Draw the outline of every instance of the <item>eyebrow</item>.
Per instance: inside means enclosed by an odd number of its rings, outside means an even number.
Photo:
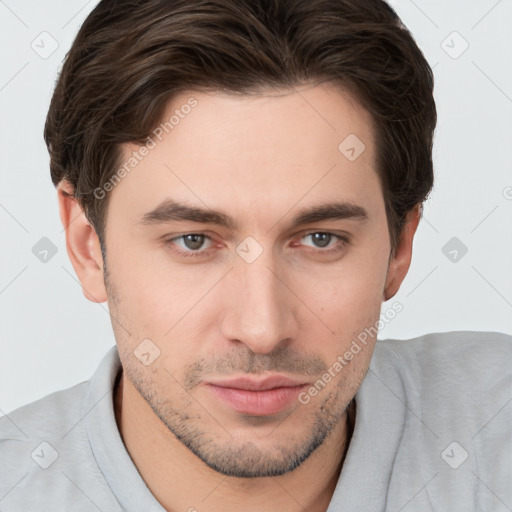
[[[167,198],[150,211],[143,215],[138,224],[149,225],[154,225],[176,221],[186,221],[223,226],[231,230],[236,230],[238,225],[235,220],[223,212],[205,208],[187,205]],[[364,220],[368,219],[368,212],[364,207],[348,202],[321,204],[311,208],[301,210],[291,221],[292,228],[305,224],[330,220],[340,220],[345,219]]]

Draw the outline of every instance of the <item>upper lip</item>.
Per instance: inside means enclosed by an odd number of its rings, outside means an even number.
[[[284,387],[294,387],[306,384],[305,382],[279,375],[269,376],[262,378],[255,378],[243,377],[214,381],[209,381],[205,383],[216,386],[230,388],[255,391],[261,391]]]

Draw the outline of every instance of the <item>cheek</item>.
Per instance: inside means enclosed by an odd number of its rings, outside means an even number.
[[[119,239],[109,254],[109,267],[112,281],[121,300],[120,306],[123,314],[129,318],[131,324],[135,323],[141,332],[148,332],[161,338],[183,314],[195,299],[197,301],[196,293],[190,283],[183,282],[183,275],[165,259],[165,248],[152,247]],[[195,284],[197,288],[201,288],[198,280]]]
[[[371,317],[379,313],[382,302],[382,296],[386,280],[388,262],[386,255],[381,251],[379,256],[377,250],[372,253],[368,252],[355,253],[335,267],[326,270],[325,274],[318,273],[305,281],[303,275],[301,277],[304,294],[309,287],[312,303],[319,305],[319,309],[329,315],[351,320],[349,324],[365,322]]]
[[[113,315],[119,323],[127,327],[132,336],[127,336],[124,330],[113,321],[118,340],[124,340],[123,344],[128,354],[133,355],[144,340],[151,340],[143,351],[156,352],[158,356],[149,368],[141,368],[142,375],[150,371],[155,379],[169,380],[169,374],[160,370],[166,369],[171,374],[179,375],[180,368],[187,362],[194,361],[198,356],[196,340],[204,340],[204,331],[212,326],[206,322],[205,309],[208,303],[207,292],[218,279],[211,275],[206,279],[198,279],[184,283],[177,271],[169,269],[167,271],[152,267],[150,263],[142,263],[142,259],[132,257],[129,261],[124,258],[116,268],[116,276],[112,275],[112,281],[121,300],[112,311]],[[132,357],[135,366],[139,364]]]
[[[316,346],[329,367],[341,357],[342,371],[336,371],[336,381],[354,378],[358,382],[366,369],[372,354],[383,297],[382,296],[386,278],[387,264],[386,254],[382,251],[366,251],[346,260],[346,265],[340,265],[335,272],[328,274],[324,279],[308,279],[307,285],[310,289],[312,308],[323,322],[307,322],[305,316],[302,324],[303,332],[315,330],[324,342]],[[325,326],[331,331],[329,336]]]

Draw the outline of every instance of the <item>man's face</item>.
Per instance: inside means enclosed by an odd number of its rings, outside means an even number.
[[[335,364],[361,332],[378,322],[387,275],[390,247],[383,195],[376,171],[375,146],[370,115],[347,95],[326,84],[267,96],[230,96],[219,93],[189,93],[174,97],[162,120],[167,121],[178,110],[173,129],[152,137],[155,144],[111,192],[106,228],[109,306],[125,376],[169,429],[211,468],[233,476],[272,476],[294,469],[340,427],[340,419],[367,372],[375,341],[372,337],[358,354],[341,367]],[[142,221],[145,215],[166,200],[197,208],[221,211],[232,220],[234,226],[178,219]],[[297,225],[292,224],[297,215],[326,204],[343,204],[339,218],[318,219]],[[332,378],[315,394],[307,391],[328,371]],[[123,153],[127,162],[140,147],[126,144]],[[364,151],[354,144],[353,134],[366,145]],[[193,108],[183,107],[191,97],[198,101]],[[338,145],[353,133],[341,152]],[[265,380],[275,376],[286,380]]]

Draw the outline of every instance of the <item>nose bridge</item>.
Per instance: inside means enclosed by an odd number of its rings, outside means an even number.
[[[282,340],[295,337],[293,315],[293,306],[290,302],[290,294],[283,282],[285,276],[280,276],[280,271],[271,250],[267,249],[261,252],[255,260],[244,259],[243,252],[241,257],[236,256],[233,270],[230,274],[229,289],[229,303],[224,319],[223,331],[226,339],[233,341],[239,341],[245,344],[253,351],[257,353],[268,353],[277,347]],[[241,244],[243,249],[248,247]],[[255,249],[249,247],[249,251]]]

